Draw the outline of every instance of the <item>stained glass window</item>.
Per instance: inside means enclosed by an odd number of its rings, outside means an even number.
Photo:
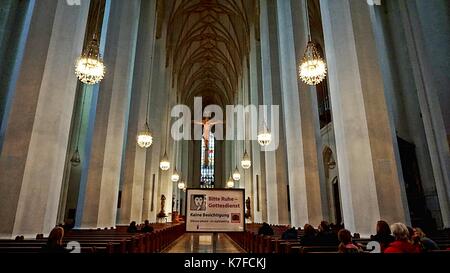
[[[215,152],[215,143],[214,134],[210,131],[208,139],[202,138],[201,153],[201,173],[200,188],[214,188],[214,174]]]

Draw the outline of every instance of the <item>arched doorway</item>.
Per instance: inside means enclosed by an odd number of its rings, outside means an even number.
[[[332,181],[331,182],[332,186],[332,190],[334,203],[334,219],[336,224],[340,224],[343,223],[341,208],[340,190],[339,189],[338,177],[334,177]]]
[[[334,158],[332,149],[330,147],[326,146],[323,151],[323,160],[325,175],[325,179],[327,186],[327,190],[328,200],[330,215],[330,221],[334,223],[339,224],[343,223],[342,213],[341,208],[342,208],[341,203],[339,184],[337,166],[336,162]]]

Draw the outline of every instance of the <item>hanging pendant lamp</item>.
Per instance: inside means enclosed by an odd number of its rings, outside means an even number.
[[[164,171],[166,171],[170,169],[170,162],[167,155],[166,150],[164,154],[164,155],[160,162],[160,169]]]
[[[88,44],[82,55],[77,59],[75,67],[75,73],[78,79],[83,83],[89,85],[93,85],[98,83],[104,78],[105,72],[105,66],[101,55],[100,50],[97,34],[100,16],[101,10],[101,1],[99,1],[99,6],[97,10],[97,15],[94,32],[91,40]]]
[[[304,55],[299,66],[299,76],[301,80],[305,83],[309,85],[316,85],[320,83],[325,79],[327,72],[327,67],[325,62],[320,53],[318,45],[312,41],[311,37],[309,21],[309,16],[307,0],[305,0],[305,9],[307,25],[308,37],[308,41]]]

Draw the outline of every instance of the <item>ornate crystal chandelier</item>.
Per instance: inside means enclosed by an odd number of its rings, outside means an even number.
[[[160,169],[164,171],[166,171],[170,169],[170,162],[167,155],[166,150],[164,154],[164,155],[161,161],[160,162]]]
[[[93,35],[92,39],[88,44],[82,55],[77,59],[75,67],[75,73],[78,79],[85,84],[92,85],[99,83],[104,77],[105,73],[105,67],[100,51],[97,35],[98,28],[101,10],[101,1],[98,1],[99,5],[96,16],[95,28],[93,31]]]
[[[261,132],[258,134],[257,139],[258,143],[262,146],[267,146],[271,143],[272,139],[272,136],[265,123],[264,125]]]
[[[305,83],[309,85],[317,85],[325,79],[327,72],[327,67],[325,62],[321,56],[320,52],[318,48],[317,44],[312,41],[311,36],[309,23],[309,19],[308,4],[305,0],[305,10],[307,23],[308,39],[308,43],[303,57],[299,66],[299,76],[301,80]]]
[[[303,82],[309,85],[317,85],[325,79],[327,71],[327,68],[325,63],[321,56],[316,44],[311,41],[309,41],[306,48],[303,58],[299,67],[299,76]]]
[[[241,175],[237,167],[237,165],[235,169],[235,170],[232,176],[233,178],[233,180],[238,181],[241,179]]]
[[[148,148],[152,145],[153,141],[153,138],[149,128],[148,122],[146,121],[145,125],[144,130],[140,131],[137,136],[137,143],[139,147],[144,148]]]
[[[93,85],[98,83],[104,78],[105,72],[105,66],[103,60],[99,51],[99,45],[96,36],[95,34],[93,38],[87,48],[80,58],[78,58],[75,68],[75,73],[78,79],[82,82],[89,85]]]
[[[251,161],[249,156],[246,150],[245,151],[243,157],[241,161],[241,167],[245,170],[250,168],[251,166]]]

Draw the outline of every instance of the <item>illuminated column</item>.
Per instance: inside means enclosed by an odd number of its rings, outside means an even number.
[[[146,218],[150,209],[150,203],[151,189],[153,182],[153,177],[150,172],[147,172],[147,163],[151,160],[146,158],[147,150],[136,145],[136,137],[139,131],[143,130],[146,118],[147,100],[150,91],[152,64],[154,52],[154,45],[155,39],[154,26],[156,19],[156,3],[149,1],[141,1],[138,35],[132,90],[127,135],[127,139],[123,169],[123,179],[121,183],[122,196],[121,205],[119,211],[118,224],[127,225],[132,221],[140,222]],[[153,124],[149,124],[151,133],[154,132]]]
[[[327,59],[329,67],[329,82],[336,140],[337,157],[339,164],[339,177],[341,185],[341,190],[344,221],[346,228],[353,232],[358,232],[364,235],[374,234],[375,224],[378,220],[383,219],[389,222],[407,222],[405,211],[406,202],[401,198],[402,194],[401,184],[395,159],[393,140],[394,136],[390,127],[382,77],[370,19],[369,8],[366,1],[338,1],[320,0]]]
[[[269,113],[267,123],[274,139],[272,142],[275,147],[275,138],[278,138],[279,145],[275,151],[264,151],[265,163],[265,178],[267,201],[267,219],[270,224],[289,224],[287,193],[287,174],[284,170],[280,171],[281,164],[285,164],[285,155],[286,151],[284,129],[281,125],[281,120],[277,120]],[[277,34],[276,9],[276,3],[272,0],[265,0],[260,2],[261,6],[261,45],[263,104],[269,107],[269,112],[272,105],[276,105],[280,106],[282,102],[280,92],[281,87],[280,82],[279,51]],[[274,126],[278,125],[278,131]]]
[[[68,6],[65,1],[32,1],[28,4],[16,58],[16,70],[11,77],[10,88],[11,96],[10,106],[2,123],[2,145],[0,157],[0,216],[2,223],[0,227],[0,238],[10,238],[20,234],[33,239],[39,233],[48,234],[56,223],[68,143],[77,82],[74,72],[74,62],[82,50],[89,7],[89,2],[84,0],[80,6]]]
[[[316,226],[324,219],[322,209],[321,191],[326,192],[320,186],[318,151],[317,135],[320,126],[317,111],[317,100],[314,89],[298,80],[298,62],[303,55],[307,40],[306,18],[297,14],[305,14],[304,7],[301,2],[293,3],[293,8],[290,1],[277,1],[280,62],[281,90],[283,115],[286,137],[286,160],[285,171],[288,175],[290,195],[290,205],[291,225],[298,227],[308,223]]]
[[[261,175],[265,173],[264,164],[264,156],[260,149],[260,146],[255,139],[256,139],[258,127],[258,113],[251,113],[248,117],[251,122],[248,134],[249,138],[251,141],[247,151],[249,153],[252,163],[251,169],[247,170],[250,172],[253,185],[252,206],[252,210],[253,222],[260,223],[267,220],[267,207],[264,176]],[[261,53],[261,48],[259,38],[259,21],[257,25],[253,25],[250,29],[250,69],[250,104],[258,107],[262,104],[261,81],[261,58],[259,57]]]
[[[122,158],[131,93],[138,25],[140,0],[133,0],[125,3],[121,1],[112,1],[109,15],[105,54],[106,66],[109,72],[100,85],[96,111],[91,151],[86,184],[83,193],[84,197],[78,205],[77,226],[84,228],[111,227],[116,225],[117,205],[122,162]]]

